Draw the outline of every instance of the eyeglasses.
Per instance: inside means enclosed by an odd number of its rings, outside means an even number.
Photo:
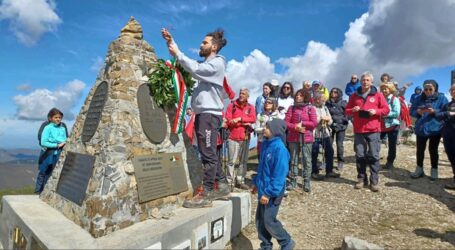
[[[433,91],[435,89],[431,88],[425,88],[424,91]]]
[[[267,102],[264,103],[268,104],[273,104],[273,102],[267,101]]]
[[[288,86],[284,86],[283,89],[290,89],[290,87]]]
[[[352,77],[354,78],[350,78],[353,79],[358,79],[356,77]]]

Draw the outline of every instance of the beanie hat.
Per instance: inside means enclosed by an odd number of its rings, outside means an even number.
[[[273,137],[279,137],[281,138],[283,142],[285,142],[285,138],[286,134],[285,135],[286,128],[286,124],[283,120],[279,119],[272,119],[266,123],[266,127],[270,129],[271,132]]]

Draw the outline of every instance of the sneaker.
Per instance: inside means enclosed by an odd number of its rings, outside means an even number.
[[[210,199],[211,193],[210,191],[203,190],[199,192],[198,192],[190,199],[185,200],[183,203],[183,207],[188,208],[198,208],[211,207],[212,205],[212,200]]]
[[[424,173],[423,167],[417,166],[415,171],[413,171],[415,172],[411,174],[411,178],[415,179],[420,178],[426,175]]]
[[[311,192],[311,187],[310,180],[304,180],[303,191],[308,193]]]
[[[358,181],[355,185],[354,188],[357,189],[362,189],[362,188],[367,186],[369,184],[365,184],[363,180],[362,181]]]
[[[438,179],[438,169],[436,168],[431,168],[431,174],[430,179],[434,181]]]
[[[330,173],[326,173],[325,177],[328,178],[339,178],[340,176],[340,174],[338,173],[332,172],[328,172]]]
[[[394,168],[393,163],[389,162],[387,162],[384,167],[384,169],[390,169]]]
[[[374,184],[370,185],[370,190],[373,192],[378,192],[379,190],[379,189],[378,185],[372,185]]]
[[[316,173],[312,173],[314,174],[311,174],[311,178],[315,180],[323,180],[324,178],[324,176],[320,174]]]
[[[337,166],[337,170],[341,172],[343,170],[344,166],[344,162],[340,161],[339,161]]]
[[[455,190],[455,181],[447,184],[445,184],[444,188],[447,189],[451,190]]]
[[[211,192],[211,199],[214,200],[224,199],[223,200],[229,199],[230,193],[230,187],[228,183],[224,182],[216,182],[215,185],[213,192]]]

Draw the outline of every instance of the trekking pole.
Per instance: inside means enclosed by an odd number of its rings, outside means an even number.
[[[321,128],[322,131],[320,131],[321,139],[322,154],[322,158],[321,165],[326,169],[325,163],[326,165],[325,158],[325,144],[324,137],[325,133],[326,123],[327,122],[323,121]]]

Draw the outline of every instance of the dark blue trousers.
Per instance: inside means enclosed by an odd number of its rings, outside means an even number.
[[[455,182],[455,129],[452,129],[448,130],[448,129],[444,131],[443,136],[443,142],[446,153],[451,164],[452,169],[454,177],[453,177]]]
[[[277,198],[270,198],[269,204],[265,205],[259,203],[257,207],[256,216],[256,225],[258,233],[259,240],[262,240],[260,245],[261,249],[273,249],[272,237],[275,238],[280,245],[282,249],[289,249],[291,241],[291,237],[283,227],[280,221],[276,219],[278,213],[282,198],[282,196]]]
[[[324,152],[326,172],[327,173],[333,172],[333,162],[334,152],[332,144],[332,141],[330,137],[327,137],[323,138],[315,139],[315,140],[312,146],[312,173],[316,173],[317,174],[319,173],[319,169],[317,166],[317,158],[319,153],[319,149],[320,145],[323,148]]]

